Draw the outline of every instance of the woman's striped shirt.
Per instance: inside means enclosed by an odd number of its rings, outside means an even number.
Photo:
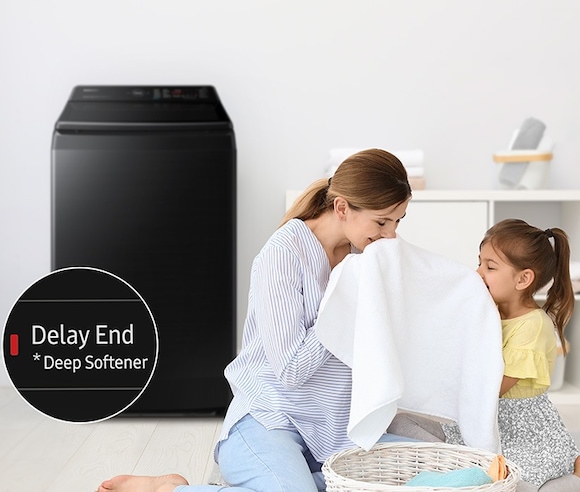
[[[333,453],[354,445],[346,435],[350,404],[351,370],[327,351],[317,339],[314,328],[320,303],[329,279],[331,269],[327,255],[317,238],[302,220],[293,219],[277,230],[270,238],[255,259],[252,265],[247,314],[240,354],[226,367],[225,374],[231,386],[234,396],[226,415],[220,440],[226,439],[231,427],[246,414],[250,414],[268,429],[291,429],[299,432],[315,458],[321,462]]]

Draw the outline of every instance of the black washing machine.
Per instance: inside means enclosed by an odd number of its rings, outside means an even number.
[[[159,354],[156,370],[145,392],[125,413],[130,414],[202,413],[223,411],[232,397],[222,371],[235,355],[236,333],[236,150],[233,126],[213,86],[79,86],[74,88],[55,126],[52,144],[51,269],[56,270],[67,267],[88,266],[108,271],[128,282],[146,301],[156,322],[159,339]]]

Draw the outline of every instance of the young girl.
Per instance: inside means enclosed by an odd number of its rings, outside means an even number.
[[[557,335],[565,351],[564,330],[573,313],[574,299],[569,270],[570,252],[567,235],[559,228],[541,230],[517,219],[510,219],[499,222],[487,231],[480,246],[478,271],[497,305],[502,323],[504,370],[498,409],[498,419],[502,454],[520,467],[523,481],[536,485],[530,489],[522,487],[518,490],[535,490],[549,480],[561,477],[566,481],[554,480],[542,490],[580,490],[580,458],[578,449],[547,394],[556,357]],[[441,428],[421,418],[404,414],[396,418],[388,431],[428,440],[443,440],[453,443],[463,443],[457,426],[444,424]],[[540,308],[533,295],[552,280],[545,302]],[[420,432],[407,432],[413,423]]]
[[[574,307],[574,296],[569,272],[570,250],[567,235],[559,228],[540,230],[521,220],[509,219],[496,224],[486,234],[481,244],[478,270],[498,307],[502,321],[503,351],[505,366],[500,392],[498,414],[502,453],[522,469],[523,479],[539,486],[550,479],[572,473],[576,462],[575,474],[580,477],[579,451],[547,394],[555,362],[557,349],[554,328],[565,352],[564,328],[571,317]],[[548,283],[553,280],[544,304],[541,308],[532,296]]]
[[[371,242],[384,237],[395,237],[398,223],[404,216],[411,193],[405,169],[396,157],[384,150],[370,149],[349,157],[340,165],[331,179],[318,180],[310,186],[287,213],[280,228],[272,235],[254,260],[252,267],[248,306],[241,351],[224,372],[235,394],[226,415],[215,453],[222,475],[230,486],[228,490],[243,492],[315,492],[325,488],[320,465],[331,454],[354,445],[347,436],[352,372],[318,341],[314,328],[320,303],[333,268],[352,251],[362,251]],[[159,477],[124,476],[104,481],[97,490],[123,492],[194,492],[225,490],[217,486],[189,486],[182,475],[167,475]],[[385,435],[383,440],[401,440],[395,436]]]

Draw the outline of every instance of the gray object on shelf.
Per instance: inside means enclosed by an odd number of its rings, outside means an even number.
[[[536,150],[542,139],[546,126],[543,122],[537,119],[530,117],[525,120],[519,130],[512,145],[510,150]],[[507,187],[512,188],[516,187],[521,180],[527,168],[529,162],[511,162],[503,165],[499,175],[499,180],[501,184]]]

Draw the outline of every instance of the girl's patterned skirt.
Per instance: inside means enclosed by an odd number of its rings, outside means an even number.
[[[522,474],[522,480],[540,486],[548,480],[573,473],[574,461],[580,453],[572,437],[566,428],[557,410],[548,397],[547,393],[531,398],[515,399],[499,398],[498,421],[502,454],[520,467]],[[446,442],[454,444],[464,444],[457,424],[444,424],[443,429],[446,436]]]

